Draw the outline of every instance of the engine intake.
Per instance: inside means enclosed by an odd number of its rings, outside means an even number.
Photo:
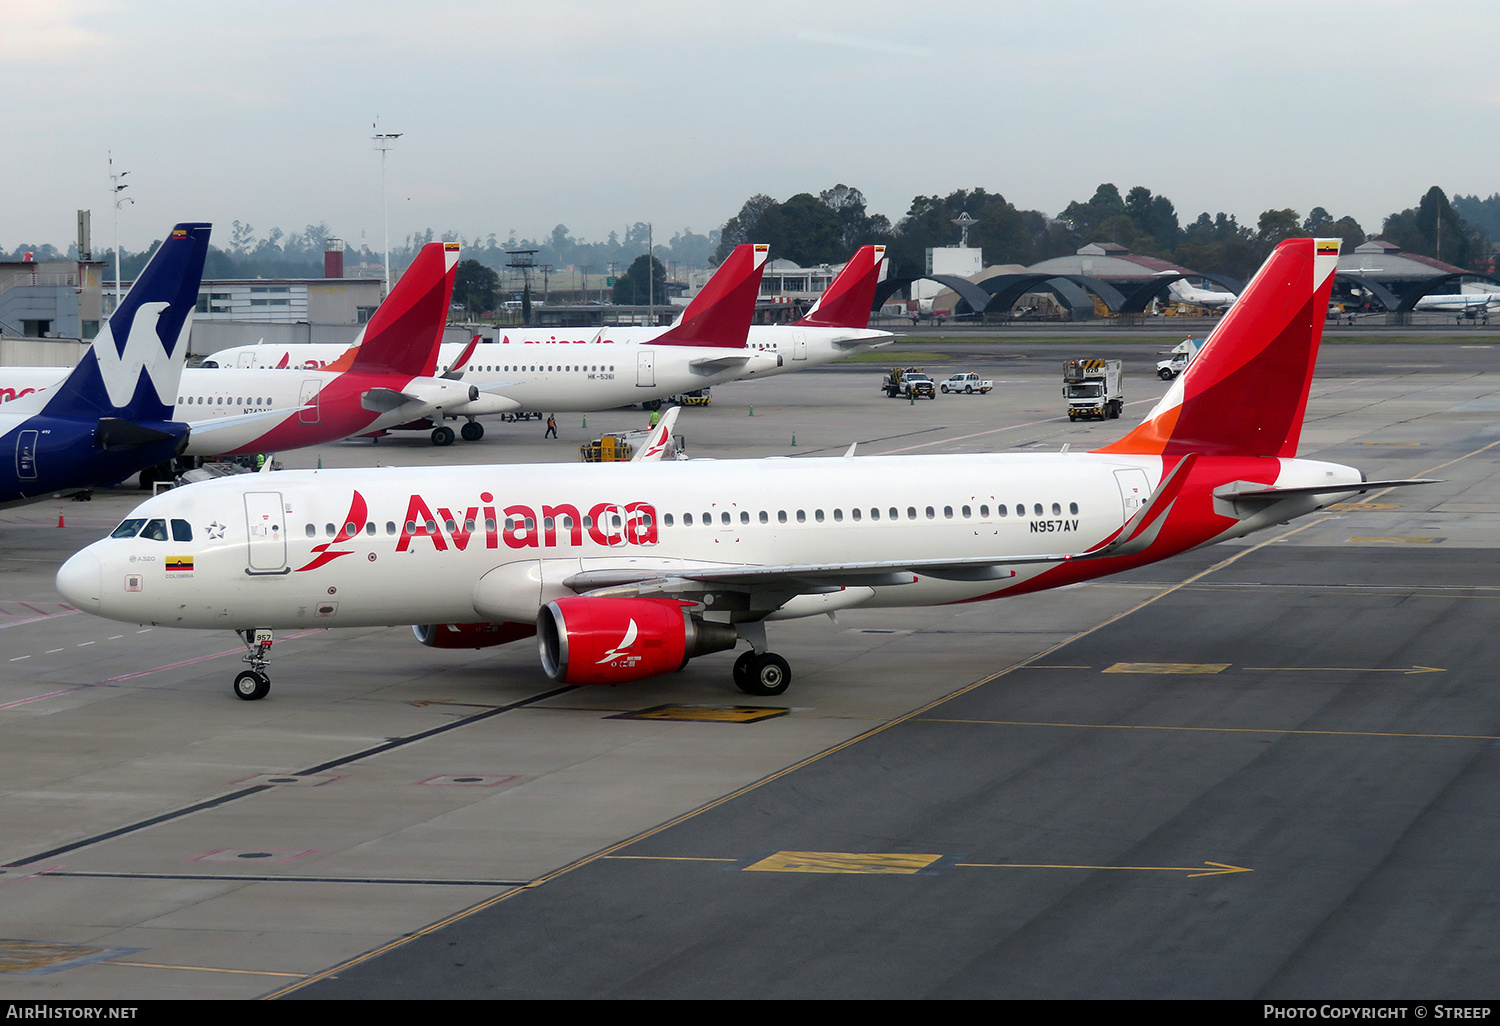
[[[699,620],[687,613],[692,604],[675,599],[566,597],[548,603],[539,611],[536,628],[542,668],[554,681],[578,684],[616,684],[678,670],[694,657],[735,647],[739,635],[732,626]]]

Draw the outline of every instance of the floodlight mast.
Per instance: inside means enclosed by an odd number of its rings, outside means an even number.
[[[391,286],[391,278],[389,254],[389,222],[388,201],[386,185],[386,155],[393,145],[395,140],[399,139],[403,133],[380,133],[377,118],[374,125],[375,133],[372,138],[375,148],[381,152],[381,185],[384,223],[384,265],[383,294],[388,294]]]
[[[111,150],[107,152],[114,215],[113,219],[114,251],[116,268],[115,289],[115,310],[119,307],[121,300],[121,269],[120,250],[118,240],[118,216],[121,206],[126,203],[134,204],[133,198],[120,195],[130,185],[120,182],[130,171],[114,172]]]

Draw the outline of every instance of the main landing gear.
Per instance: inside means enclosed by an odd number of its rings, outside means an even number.
[[[758,653],[752,650],[741,655],[736,661],[733,668],[733,680],[737,687],[746,694],[763,697],[780,695],[786,691],[791,681],[791,671],[787,661],[774,653],[764,652]]]
[[[267,653],[273,642],[272,631],[268,629],[248,629],[235,631],[248,650],[243,660],[251,668],[238,674],[234,679],[233,688],[235,695],[242,700],[251,701],[264,698],[270,691],[270,679],[265,671],[268,665]]]

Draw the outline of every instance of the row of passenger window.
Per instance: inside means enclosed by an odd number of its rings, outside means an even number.
[[[975,507],[964,505],[956,509],[952,506],[937,507],[927,506],[919,513],[918,507],[910,506],[904,510],[904,520],[975,519]],[[864,519],[898,521],[903,519],[902,509],[896,507],[863,509],[856,507],[848,511],[849,520],[859,522]],[[833,523],[845,521],[845,510],[835,507],[829,514],[822,509],[814,509],[811,513],[812,522],[825,523],[830,516]],[[777,524],[788,524],[793,517],[796,523],[808,523],[808,510],[799,509],[790,514],[785,510],[775,511]],[[996,518],[1009,518],[1011,507],[1000,503],[994,507],[993,514]],[[977,507],[979,520],[991,520],[991,507],[986,503]],[[1031,506],[1031,516],[1047,517],[1047,507],[1039,502]],[[731,525],[735,519],[729,511],[721,511],[718,518],[720,526]],[[699,515],[697,523],[705,526],[714,524],[714,515],[709,511]],[[682,513],[681,520],[682,526],[695,526],[694,513]],[[770,524],[771,511],[760,510],[757,517],[759,524]],[[1026,504],[1015,504],[1014,515],[1022,519],[1028,515]],[[739,524],[751,524],[751,512],[742,510],[738,515]],[[1062,504],[1050,503],[1051,516],[1062,516]],[[663,514],[663,526],[674,527],[674,513]],[[1069,515],[1077,515],[1080,509],[1075,501],[1068,504]]]
[[[926,507],[919,513],[918,507],[906,507],[905,520],[975,519],[975,507],[965,506]],[[847,514],[850,521],[898,521],[903,519],[902,509],[891,507],[884,510],[880,508],[852,508]],[[680,517],[681,526],[711,526],[716,522],[712,512],[682,513]],[[809,511],[799,509],[792,512],[781,510],[775,512],[776,523],[780,524],[809,522]],[[1016,504],[1013,508],[1016,518],[1047,516],[1049,507],[1035,502],[1028,511],[1026,504]],[[532,517],[520,518],[507,517],[504,522],[505,529],[535,529],[535,522]],[[551,517],[543,518],[543,527],[548,530],[559,528],[569,531],[573,526],[571,518],[564,515],[555,522]],[[1005,519],[1012,515],[1012,507],[1001,504],[993,508],[994,518]],[[719,526],[732,526],[736,519],[729,511],[721,511],[718,516]],[[830,517],[822,508],[811,511],[812,522],[826,523]],[[979,520],[991,520],[991,508],[987,503],[977,507]],[[842,507],[831,510],[831,522],[844,523],[846,514]],[[662,515],[662,527],[676,527],[678,516],[669,513]],[[322,532],[329,538],[341,533],[337,524],[326,523]],[[342,533],[348,538],[360,533],[361,527],[347,522]],[[761,510],[755,519],[762,525],[771,523],[771,511]],[[753,523],[750,511],[739,511],[738,522],[744,526]],[[450,519],[442,522],[442,528],[451,534],[459,529],[457,522]],[[379,530],[374,521],[364,524],[363,534],[376,536]],[[384,526],[386,536],[396,536],[399,524],[388,521]],[[1056,517],[1064,515],[1061,503],[1050,503],[1050,515]],[[418,522],[406,521],[403,533],[412,534],[418,531]],[[306,538],[315,538],[318,533],[316,525],[309,523],[305,527]],[[616,514],[611,516],[609,525],[616,530],[622,526],[622,518]],[[483,521],[484,530],[494,531],[498,525],[492,517]],[[463,522],[464,532],[473,532],[477,525],[475,520],[469,519]],[[438,529],[437,521],[426,521],[422,526],[430,534]],[[1069,515],[1079,515],[1079,505],[1071,501],[1067,506]],[[582,528],[587,529],[593,527],[593,518],[586,515],[582,517]],[[648,526],[652,523],[651,513],[641,513],[642,523]]]
[[[471,372],[570,372],[574,371],[583,372],[614,372],[614,365],[532,365],[477,366],[470,365],[465,370]]]
[[[272,401],[270,397],[256,397],[252,399],[239,397],[231,398],[226,396],[210,397],[197,396],[199,397],[179,397],[177,404],[182,405],[240,405],[253,405],[257,406],[270,405]]]

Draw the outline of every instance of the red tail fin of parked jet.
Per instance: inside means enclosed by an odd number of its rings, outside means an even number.
[[[430,243],[423,248],[371,319],[347,369],[357,372],[430,377],[435,375],[439,350],[453,291],[460,246],[455,243]],[[343,371],[342,358],[326,369]]]
[[[1340,239],[1294,239],[1281,242],[1193,360],[1142,424],[1122,440],[1094,451],[1102,453],[1179,456],[1189,453],[1218,456],[1295,457],[1337,262]]]
[[[808,312],[793,324],[817,327],[868,329],[876,289],[880,280],[886,246],[867,245],[860,248],[830,284],[828,288]]]
[[[686,309],[679,321],[664,333],[651,340],[655,344],[741,348],[745,347],[768,251],[767,245],[738,245]]]

